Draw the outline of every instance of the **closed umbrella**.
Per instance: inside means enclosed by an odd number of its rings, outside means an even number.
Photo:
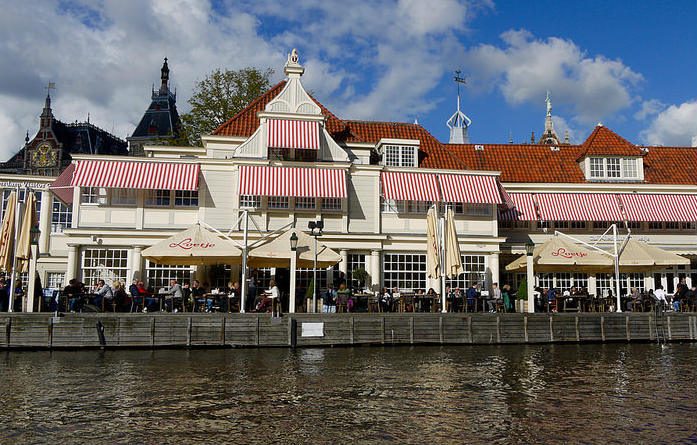
[[[453,210],[449,208],[446,213],[446,218],[445,223],[446,227],[445,232],[445,247],[446,265],[445,272],[446,276],[453,278],[459,276],[462,270],[461,253],[456,231],[454,214]]]
[[[427,275],[432,278],[437,278],[440,274],[440,257],[439,252],[440,248],[439,244],[437,226],[438,228],[438,219],[435,208],[433,206],[428,210],[426,219],[427,225],[426,229],[427,241]]]
[[[0,268],[6,272],[8,272],[12,269],[15,228],[15,215],[17,200],[16,192],[12,191],[9,196],[5,210],[0,236]]]
[[[31,241],[32,235],[31,231],[33,227],[37,225],[36,208],[36,198],[34,192],[29,192],[26,197],[25,203],[17,245],[16,257],[18,262],[17,267],[20,272],[24,273],[28,272],[31,255]]]

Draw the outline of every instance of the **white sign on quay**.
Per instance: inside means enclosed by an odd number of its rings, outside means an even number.
[[[302,330],[301,331],[301,337],[324,337],[324,331],[323,333],[324,323],[322,322],[303,322],[301,325]]]

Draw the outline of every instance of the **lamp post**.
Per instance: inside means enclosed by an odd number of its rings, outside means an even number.
[[[290,266],[290,278],[289,313],[294,313],[296,304],[296,281],[297,259],[297,249],[298,239],[297,234],[293,232],[290,238],[290,248],[292,253],[291,257]]]
[[[314,258],[313,281],[312,308],[311,312],[316,313],[317,289],[317,264],[318,246],[318,242],[317,238],[322,235],[323,223],[322,219],[317,221],[312,221],[308,222],[308,227],[311,231],[311,235],[314,237]]]
[[[28,274],[27,297],[27,312],[33,312],[34,308],[34,298],[36,291],[36,269],[39,253],[38,245],[41,232],[38,225],[34,225],[30,230],[31,256],[29,266]]]
[[[530,241],[525,245],[526,255],[527,297],[528,303],[527,313],[534,313],[534,278],[533,263],[534,243]]]

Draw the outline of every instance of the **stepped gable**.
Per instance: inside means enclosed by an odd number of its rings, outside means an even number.
[[[478,170],[501,171],[501,182],[560,183],[582,183],[586,182],[584,175],[576,160],[581,152],[581,147],[568,145],[560,146],[558,151],[553,151],[549,145],[517,144],[449,144],[444,146],[465,164],[467,169]]]
[[[652,147],[648,147],[643,159],[645,182],[655,184],[674,184],[697,185],[697,148],[693,147],[675,147],[656,146]]]
[[[601,124],[598,124],[590,135],[581,145],[583,148],[578,160],[590,156],[630,156],[637,157],[643,154],[639,147],[638,147]]]

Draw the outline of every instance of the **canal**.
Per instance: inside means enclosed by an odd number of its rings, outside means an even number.
[[[58,443],[63,444],[123,443],[172,444],[237,443],[354,443],[660,443],[697,443],[697,344],[590,344],[580,345],[377,347],[298,349],[154,350],[5,352],[0,355],[0,444]]]

